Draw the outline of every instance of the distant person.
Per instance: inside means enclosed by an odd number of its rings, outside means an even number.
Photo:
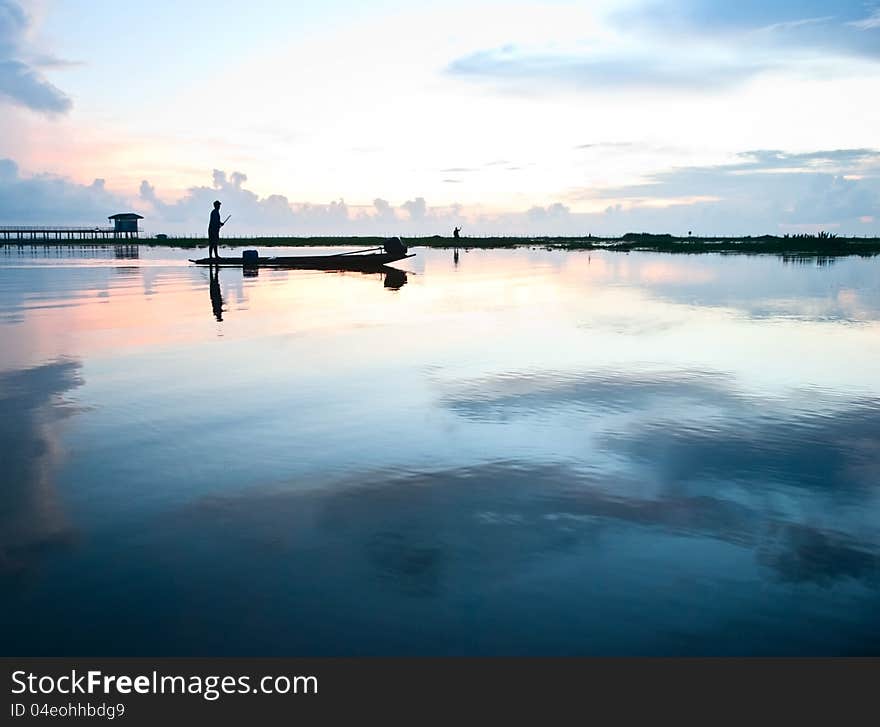
[[[213,257],[220,258],[218,250],[220,228],[224,225],[220,218],[220,210],[221,202],[216,200],[213,204],[213,209],[210,215],[210,219],[208,228],[209,250],[209,259]]]
[[[460,227],[455,227],[454,230],[453,235],[455,239],[459,239],[460,237],[459,232],[460,234]]]

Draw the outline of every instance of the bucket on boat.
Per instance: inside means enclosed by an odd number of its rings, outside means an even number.
[[[258,264],[259,260],[259,255],[257,250],[244,250],[242,253],[242,258],[243,264]]]

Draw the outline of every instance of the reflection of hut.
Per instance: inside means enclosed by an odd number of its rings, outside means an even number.
[[[139,232],[138,221],[144,217],[134,213],[119,213],[108,217],[108,219],[114,221],[114,237],[137,238]]]

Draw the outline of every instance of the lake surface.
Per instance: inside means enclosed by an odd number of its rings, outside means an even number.
[[[0,248],[0,639],[6,655],[422,655],[455,654],[701,655],[880,654],[880,258],[799,263],[770,257],[502,250],[464,252],[416,249],[404,277],[320,272],[222,269],[217,280],[185,261],[192,251],[142,247],[134,250],[58,251]]]

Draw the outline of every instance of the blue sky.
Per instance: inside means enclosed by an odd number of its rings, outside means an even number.
[[[454,224],[473,234],[617,234],[632,230],[743,234],[830,230],[854,234],[880,234],[880,93],[880,4],[869,2],[648,1],[598,2],[334,2],[282,4],[260,0],[183,0],[146,3],[57,0],[0,0],[0,215],[0,224],[64,221],[92,223],[121,208],[144,213],[147,231],[200,232],[213,198],[220,196],[242,230],[302,234],[447,234]]]

